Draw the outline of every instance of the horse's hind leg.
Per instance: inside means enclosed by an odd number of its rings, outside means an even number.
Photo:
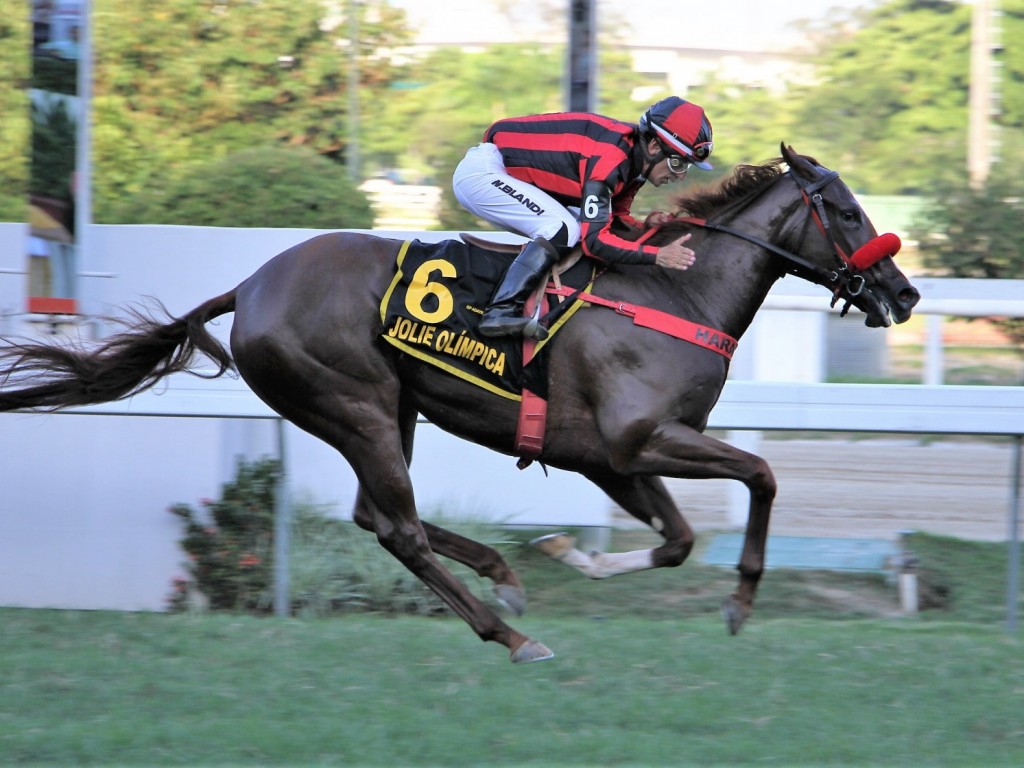
[[[529,662],[550,658],[554,655],[542,644],[532,640],[502,622],[492,610],[476,598],[461,581],[440,564],[431,548],[425,528],[416,515],[411,485],[408,481],[408,474],[402,461],[402,469],[391,463],[392,473],[385,483],[365,484],[366,475],[356,468],[363,489],[371,501],[364,508],[371,513],[373,528],[381,544],[439,596],[457,614],[470,625],[483,641],[493,640],[509,647],[512,662]]]
[[[693,531],[683,518],[661,479],[650,476],[624,476],[604,474],[586,476],[627,512],[659,532],[665,541],[657,548],[618,553],[591,552],[585,553],[577,549],[573,538],[565,534],[557,534],[535,540],[535,544],[547,554],[579,570],[591,578],[602,578],[655,568],[677,566],[683,563],[692,549],[694,538]]]
[[[436,554],[456,561],[472,569],[479,577],[491,579],[496,598],[517,616],[521,616],[525,611],[526,599],[525,591],[518,577],[499,552],[490,547],[426,521],[420,520],[431,548]],[[411,465],[418,412],[411,404],[403,402],[400,406],[398,419],[403,452],[407,466]],[[366,530],[374,532],[374,515],[369,506],[369,498],[359,487],[353,511],[353,521]]]
[[[238,368],[255,392],[291,422],[335,447],[348,461],[355,473],[362,493],[366,495],[369,523],[382,546],[441,598],[484,641],[494,641],[508,647],[513,662],[536,661],[552,657],[550,649],[508,626],[437,559],[417,514],[413,489],[404,454],[398,417],[399,383],[383,364],[360,367],[352,360],[345,373],[329,368],[265,336],[255,340],[240,338],[237,321],[232,342]]]
[[[495,549],[426,521],[420,521],[427,536],[431,550],[437,554],[468,566],[480,577],[491,579],[496,598],[517,616],[521,616],[525,612],[526,600],[525,591],[516,573]],[[357,494],[352,520],[366,530],[374,532],[374,513],[370,510],[368,497],[360,490]]]

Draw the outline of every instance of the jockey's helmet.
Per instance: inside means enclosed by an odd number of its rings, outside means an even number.
[[[713,137],[711,124],[701,107],[678,97],[671,96],[654,103],[641,117],[639,123],[640,131],[658,140],[668,154],[682,154],[688,162],[704,170],[710,170],[714,167],[707,161],[713,149]]]

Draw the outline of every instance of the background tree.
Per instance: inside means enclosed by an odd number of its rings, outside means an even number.
[[[240,149],[277,144],[307,147],[343,163],[349,139],[348,57],[339,43],[348,35],[347,19],[327,17],[327,5],[319,0],[262,0],[257,8],[248,3],[222,1],[197,3],[193,0],[101,0],[93,10],[96,62],[94,70],[94,219],[118,224],[119,201],[151,188],[157,190],[181,176],[193,175],[195,165],[218,160]],[[379,54],[408,40],[403,13],[378,0],[359,2],[359,54],[366,59],[360,69],[361,102],[373,104],[372,92],[387,86],[392,68]]]
[[[77,122],[66,101],[56,98],[33,103],[31,107],[32,123],[32,157],[29,190],[30,194],[59,200],[71,204],[73,197],[71,188],[72,178],[76,168],[76,146]]]
[[[859,192],[871,194],[929,194],[937,185],[956,184],[966,167],[972,7],[968,4],[935,0],[894,0],[860,15],[857,25],[838,25],[822,40],[820,82],[792,97],[800,104],[793,137],[832,166],[842,168],[845,180]],[[1004,106],[1014,105],[1007,121],[1020,127],[1019,95],[1024,71],[1019,53],[1004,71]],[[1003,38],[1007,41],[1022,39],[1021,11],[1024,0],[1002,0]]]
[[[350,135],[348,120],[348,21],[341,13],[349,4],[304,0],[261,0],[258,6],[233,0],[97,0],[93,5],[96,57],[93,109],[94,219],[118,224],[123,200],[162,188],[199,165],[251,146],[304,146],[344,163]],[[843,171],[844,179],[862,194],[927,193],[938,185],[957,184],[965,170],[971,5],[937,0],[893,0],[864,12],[831,16],[810,29],[818,43],[805,60],[816,67],[816,79],[789,83],[778,91],[750,88],[716,76],[684,95],[706,106],[716,129],[715,173],[692,174],[689,184],[710,182],[739,162],[757,162],[776,155],[781,140]],[[403,62],[401,46],[411,38],[403,13],[381,0],[361,0],[359,26],[361,153],[367,175],[400,168],[413,180],[437,183],[448,193],[450,174],[460,157],[493,119],[506,115],[564,108],[565,46],[490,46],[479,53],[448,49]],[[0,21],[0,82],[16,87],[0,89],[0,208],[23,213],[28,178],[27,53],[30,47],[27,15],[11,14]],[[599,13],[599,112],[634,121],[644,105],[668,93],[668,84],[631,71],[631,55],[617,34],[630,20],[609,17]],[[1000,163],[1024,167],[1024,45],[1024,0],[999,0],[1002,17]],[[670,188],[642,190],[637,207],[667,208]],[[563,0],[539,0],[555,25],[566,23]],[[444,221],[461,216],[461,209],[448,197]]]
[[[1021,238],[1021,224],[1024,219],[1024,50],[1016,41],[1024,40],[1024,0],[1001,0],[1002,41],[1009,43],[1000,49],[999,111],[994,119],[998,146],[989,177],[982,186],[972,189],[960,164],[954,181],[933,187],[926,196],[930,202],[914,225],[911,235],[918,243],[923,265],[937,275],[967,278],[1020,279],[1024,274],[1024,242]],[[993,323],[1009,337],[1019,353],[1024,354],[1024,318],[996,318]]]
[[[160,224],[211,226],[320,228],[325,229],[355,228],[368,229],[373,227],[373,214],[364,194],[357,190],[343,167],[309,148],[269,146],[243,150],[227,156],[220,161],[195,166],[164,187],[152,189],[126,200],[115,213],[120,219]]]
[[[912,237],[917,241],[923,264],[936,275],[966,278],[1021,279],[1024,274],[1024,241],[1021,237],[1021,227],[1024,220],[1024,182],[1019,173],[1000,170],[981,188],[973,189],[966,183],[940,190],[915,225]],[[993,323],[1009,337],[1020,353],[1024,356],[1024,318],[996,318]]]
[[[29,52],[31,48],[30,19],[26,9],[25,13],[0,13],[0,221],[26,221],[28,213],[29,145],[30,119],[28,91],[31,63]]]

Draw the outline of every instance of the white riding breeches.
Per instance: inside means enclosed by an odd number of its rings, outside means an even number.
[[[536,237],[553,238],[564,226],[568,236],[566,246],[575,246],[580,240],[580,226],[573,212],[565,207],[548,194],[531,184],[513,177],[507,172],[499,150],[494,144],[482,143],[469,150],[453,173],[453,189],[456,199],[471,213],[488,222],[531,239]]]

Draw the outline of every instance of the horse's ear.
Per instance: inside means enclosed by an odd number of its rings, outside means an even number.
[[[790,168],[806,178],[811,179],[815,178],[817,174],[813,164],[794,150],[792,146],[788,146],[783,143],[780,144],[783,158]]]

